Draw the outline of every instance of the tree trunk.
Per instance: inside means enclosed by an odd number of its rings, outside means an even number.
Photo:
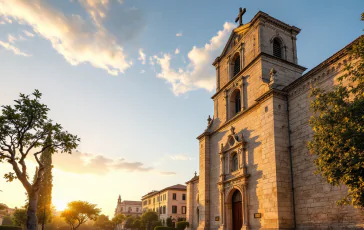
[[[38,222],[36,214],[37,209],[38,197],[38,192],[36,192],[35,193],[34,188],[29,195],[29,204],[27,212],[27,220],[26,229],[29,230],[37,230],[37,222]]]

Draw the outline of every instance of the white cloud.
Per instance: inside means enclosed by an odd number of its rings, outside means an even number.
[[[153,57],[158,65],[162,68],[156,77],[164,79],[172,85],[172,89],[175,95],[179,95],[192,90],[201,89],[207,90],[211,92],[215,86],[215,68],[211,65],[216,57],[220,55],[223,48],[232,30],[235,26],[235,24],[226,22],[223,27],[223,30],[218,31],[217,35],[211,38],[211,40],[202,47],[198,48],[195,45],[188,54],[189,62],[185,68],[179,68],[177,71],[171,67],[171,55],[167,53],[162,54],[160,57]]]
[[[0,46],[6,49],[7,50],[12,51],[14,54],[27,57],[31,56],[31,55],[21,51],[20,49],[11,44],[7,42],[0,41]]]
[[[177,33],[176,35],[177,37],[181,37],[182,35],[182,33]]]
[[[177,155],[169,156],[170,159],[174,160],[185,161],[189,160],[193,160],[194,159],[190,157],[185,154],[181,154]]]
[[[102,27],[102,20],[106,17],[106,13],[108,10],[109,0],[79,0],[80,3],[85,9],[98,27]]]
[[[11,34],[8,34],[8,41],[11,43],[13,43],[18,39]]]
[[[36,36],[32,33],[26,30],[23,30],[23,33],[28,37],[33,37]]]
[[[144,74],[146,72],[143,68],[140,72],[142,74]]]
[[[32,27],[33,31],[51,42],[53,48],[65,58],[71,65],[78,65],[82,63],[90,63],[92,66],[106,70],[109,74],[114,75],[122,73],[132,65],[130,61],[127,60],[122,46],[117,43],[115,38],[106,31],[100,24],[105,15],[108,1],[104,0],[90,1],[92,0],[80,0],[82,4],[89,13],[95,22],[96,28],[88,23],[79,15],[66,16],[62,13],[52,8],[43,1],[13,0],[12,1],[4,0],[0,0],[0,16],[7,18],[12,18],[22,24],[27,24]]]
[[[146,65],[146,55],[143,51],[143,49],[139,49],[139,55],[138,60],[140,60],[144,66],[145,63]]]
[[[177,47],[174,53],[177,54],[181,53],[180,52],[180,51]]]

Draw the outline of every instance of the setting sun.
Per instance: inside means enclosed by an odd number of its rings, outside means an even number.
[[[57,211],[62,211],[67,208],[67,202],[63,200],[56,200],[58,201],[54,201],[53,204],[55,207]]]

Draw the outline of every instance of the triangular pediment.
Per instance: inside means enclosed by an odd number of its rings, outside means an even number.
[[[235,43],[236,43],[241,40],[241,39],[244,35],[250,28],[251,27],[251,23],[247,23],[236,28],[232,31],[228,40],[220,56],[221,57],[222,57],[227,53],[228,53],[230,49],[236,45]]]

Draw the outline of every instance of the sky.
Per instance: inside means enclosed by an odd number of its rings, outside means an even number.
[[[247,7],[243,22],[248,22],[260,10],[284,22],[303,29],[297,38],[298,63],[309,70],[339,50],[362,34],[364,25],[359,19],[364,7],[364,0],[341,1],[323,0],[280,1],[262,0],[248,1],[184,0],[0,0],[0,105],[11,105],[20,93],[30,94],[37,88],[43,93],[42,101],[50,108],[49,117],[71,133],[81,137],[80,146],[71,154],[54,154],[53,202],[59,211],[69,202],[75,200],[85,200],[98,205],[106,215],[112,216],[120,193],[123,200],[140,200],[146,193],[176,184],[183,184],[191,178],[198,169],[198,142],[196,138],[207,126],[207,116],[213,114],[213,104],[211,98],[215,90],[215,72],[212,62],[221,52],[232,30],[237,26],[234,22],[240,7]],[[4,162],[0,167],[0,202],[12,207],[23,205],[26,197],[24,189],[18,180],[8,184],[1,176],[12,169]],[[26,163],[34,169],[34,161],[30,160]]]

